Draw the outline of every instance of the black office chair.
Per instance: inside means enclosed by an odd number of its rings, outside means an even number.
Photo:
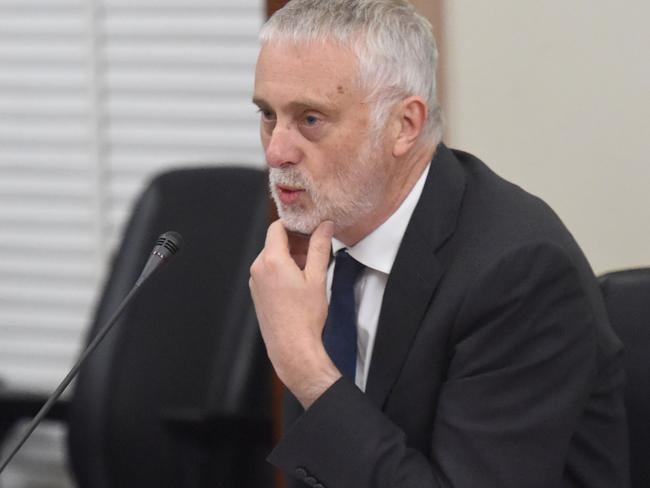
[[[625,345],[625,367],[627,379],[625,390],[625,402],[627,407],[630,441],[631,487],[636,488],[650,488],[650,268],[640,268],[606,274],[599,278],[610,320],[615,330]]]
[[[271,486],[272,473],[264,459],[271,447],[270,422],[270,392],[271,372],[258,330],[248,288],[249,266],[262,246],[268,219],[268,202],[264,171],[254,169],[213,167],[170,171],[156,177],[138,200],[114,260],[90,330],[90,337],[107,321],[138,276],[159,234],[172,229],[184,237],[184,247],[165,269],[154,275],[100,346],[82,368],[69,403],[56,405],[52,418],[67,418],[69,459],[72,470],[80,488],[226,487]],[[42,401],[24,396],[0,402],[0,426],[6,427],[18,417],[35,413]]]

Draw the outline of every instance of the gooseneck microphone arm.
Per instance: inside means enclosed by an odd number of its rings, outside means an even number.
[[[3,471],[59,398],[77,374],[83,362],[96,348],[112,328],[119,316],[140,290],[140,286],[159,268],[178,252],[182,244],[182,239],[179,233],[168,231],[159,237],[154,248],[137,281],[108,321],[95,336],[91,342],[85,349],[69,372],[32,420],[15,444],[0,466],[0,474]]]

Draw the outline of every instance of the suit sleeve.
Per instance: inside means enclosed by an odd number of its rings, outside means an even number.
[[[348,380],[342,378],[320,397],[294,424],[268,458],[271,462],[308,485],[336,488],[414,488],[435,487],[532,488],[560,485],[569,443],[594,381],[597,345],[593,314],[575,268],[566,254],[554,244],[532,244],[506,253],[478,273],[460,301],[454,324],[422,324],[450,328],[448,372],[439,394],[431,436],[431,453],[427,456],[411,448],[403,431]]]

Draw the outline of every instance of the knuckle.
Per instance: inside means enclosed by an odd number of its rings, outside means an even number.
[[[265,267],[271,271],[274,271],[281,268],[281,260],[279,256],[275,255],[269,255],[271,256],[266,256],[265,260]]]
[[[251,276],[257,275],[261,266],[260,259],[261,259],[261,255],[254,260],[249,269],[249,273]]]

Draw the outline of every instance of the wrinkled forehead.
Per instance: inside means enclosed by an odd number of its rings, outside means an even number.
[[[330,107],[331,111],[346,111],[344,107],[358,104],[365,99],[365,92],[359,89],[356,57],[347,49],[336,43],[329,42],[321,43],[268,42],[263,45],[258,58],[255,80],[254,101],[258,104],[276,108],[301,100],[320,101],[320,105],[312,102],[313,106],[321,105]]]

